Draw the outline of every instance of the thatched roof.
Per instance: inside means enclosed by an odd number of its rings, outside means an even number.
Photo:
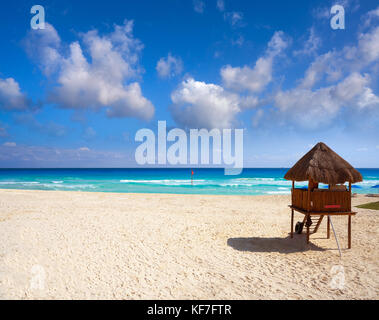
[[[338,184],[348,182],[355,183],[363,180],[361,174],[348,163],[325,144],[321,142],[317,144],[294,165],[286,174],[284,178],[288,180],[301,181],[307,181],[311,178],[313,181],[327,184]]]

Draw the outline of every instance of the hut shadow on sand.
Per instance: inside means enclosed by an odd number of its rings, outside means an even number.
[[[227,241],[227,245],[238,251],[257,252],[275,252],[285,254],[308,251],[309,250],[321,251],[325,251],[325,249],[311,243],[307,245],[304,241],[305,235],[298,235],[295,239],[291,239],[289,235],[285,238],[276,237],[268,238],[257,237],[243,238],[229,238]]]

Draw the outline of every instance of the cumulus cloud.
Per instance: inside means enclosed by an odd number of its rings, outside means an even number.
[[[363,76],[357,73],[353,73],[338,84],[320,88],[315,90],[297,87],[291,90],[278,92],[275,97],[275,104],[281,114],[293,122],[302,127],[310,129],[314,129],[328,124],[332,122],[343,106],[344,107],[356,106],[360,109],[365,109],[379,107],[379,99],[372,91],[369,87],[370,80],[368,75]]]
[[[379,27],[377,27],[370,32],[359,34],[358,54],[360,54],[366,64],[368,64],[379,59]],[[354,48],[350,49],[354,51]]]
[[[25,41],[26,50],[32,58],[37,60],[44,74],[55,81],[56,85],[49,94],[49,101],[55,103],[64,108],[79,109],[92,109],[97,110],[105,108],[109,117],[134,117],[147,120],[154,115],[154,106],[148,99],[144,97],[139,83],[133,80],[141,75],[141,69],[138,64],[140,53],[143,47],[142,43],[133,36],[133,21],[125,21],[123,25],[115,25],[113,31],[108,34],[100,35],[96,29],[80,34],[80,39],[68,45],[66,54],[59,36],[54,27],[46,22],[46,30],[31,31]],[[89,59],[85,56],[83,48],[88,52]]]
[[[172,115],[176,122],[185,127],[196,128],[227,128],[233,126],[235,117],[240,111],[240,99],[238,95],[233,93],[228,92],[218,85],[197,81],[192,78],[183,81],[180,85],[171,95],[173,104],[171,108]]]
[[[376,68],[371,68],[379,63],[379,27],[374,27],[365,32],[358,35],[356,45],[345,46],[340,50],[334,49],[316,57],[306,70],[303,78],[299,79],[297,86],[291,89],[278,91],[274,96],[274,105],[281,120],[286,119],[299,126],[309,129],[315,129],[329,124],[337,119],[344,122],[348,121],[348,115],[355,118],[359,116],[368,120],[379,118],[379,96],[374,91],[374,80],[378,76]]]
[[[15,111],[22,111],[32,107],[32,103],[30,99],[28,99],[26,95],[22,92],[18,83],[12,78],[0,79],[0,110]]]
[[[257,60],[253,69],[247,66],[239,67],[224,66],[221,70],[221,74],[224,86],[198,81],[191,78],[184,80],[179,86],[171,95],[171,99],[173,103],[171,107],[171,113],[175,121],[180,125],[191,128],[228,128],[233,127],[236,123],[236,116],[241,112],[247,109],[256,108],[264,103],[257,94],[263,91],[266,86],[272,79],[272,71],[273,59],[281,53],[288,45],[288,41],[285,37],[283,32],[280,31],[275,33],[269,42],[264,55]],[[257,111],[257,122],[262,116],[262,112]]]
[[[309,36],[304,45],[302,49],[294,51],[294,55],[296,56],[303,55],[314,55],[321,45],[321,41],[322,42],[320,37],[316,35],[314,28],[312,27],[310,30]]]
[[[305,72],[304,78],[300,80],[300,87],[305,88],[311,88],[321,80],[325,80],[331,82],[339,80],[342,76],[342,65],[338,63],[335,63],[336,59],[336,54],[334,51],[330,51],[315,58],[315,60],[313,61]]]
[[[288,40],[284,38],[284,34],[281,30],[274,34],[269,43],[265,55],[257,60],[254,67],[252,68],[248,66],[240,67],[233,67],[229,65],[225,66],[221,69],[221,75],[224,85],[228,88],[238,91],[242,91],[247,90],[254,93],[261,92],[272,80],[273,59],[280,54],[288,45]]]
[[[45,29],[31,30],[23,41],[24,46],[26,51],[29,56],[34,62],[38,64],[42,71],[46,76],[50,75],[58,69],[62,61],[62,57],[60,51],[62,48],[62,43],[60,38],[57,32],[53,26],[49,23],[45,23]]]
[[[366,27],[370,25],[375,19],[379,19],[379,5],[376,9],[369,11],[365,17],[366,18],[365,25]]]
[[[157,62],[156,69],[160,78],[168,78],[173,77],[181,73],[183,69],[183,64],[181,59],[177,57],[173,57],[170,52],[167,57],[163,57]]]

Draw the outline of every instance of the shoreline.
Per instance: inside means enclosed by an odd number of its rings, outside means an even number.
[[[357,208],[358,213],[353,219],[353,249],[347,250],[346,219],[332,219],[343,251],[340,259],[334,238],[325,239],[326,225],[322,223],[319,233],[311,236],[311,244],[306,246],[304,234],[289,238],[290,224],[289,195],[245,196],[230,196],[122,193],[63,191],[0,189],[0,299],[379,299],[379,271],[378,260],[379,230],[366,227],[378,225],[379,217],[377,211]],[[345,278],[343,291],[332,286],[334,266],[343,266]],[[369,202],[370,198],[359,196],[353,199],[353,206]],[[302,218],[297,214],[295,222]]]
[[[133,195],[169,195],[176,196],[174,195],[183,196],[200,196],[231,197],[250,197],[269,196],[267,197],[274,196],[290,196],[290,193],[286,194],[281,193],[273,194],[216,194],[194,193],[174,193],[152,192],[124,192],[102,191],[91,191],[85,190],[87,191],[73,190],[50,190],[28,189],[16,189],[0,188],[0,192],[9,190],[10,191],[14,191],[43,192],[47,191],[48,192],[80,193],[87,194],[85,193],[94,194],[105,194],[124,195],[128,194]]]
[[[3,191],[15,191],[46,192],[44,191],[51,192],[72,192],[96,194],[96,193],[103,194],[108,194],[123,195],[127,194],[136,195],[150,195],[154,194],[161,195],[168,195],[191,196],[195,196],[197,195],[202,196],[206,196],[225,197],[223,196],[232,197],[248,197],[267,196],[267,197],[274,196],[289,196],[291,195],[290,191],[288,194],[279,193],[265,194],[217,194],[195,193],[175,193],[153,192],[124,192],[102,191],[91,191],[85,190],[87,191],[75,190],[51,190],[29,189],[18,189],[4,188],[0,188],[0,192]],[[364,194],[358,193],[354,194],[360,197],[375,198],[379,197],[379,194],[372,194],[368,193]]]

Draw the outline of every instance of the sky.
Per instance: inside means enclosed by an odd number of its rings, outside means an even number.
[[[377,0],[305,1],[172,0],[162,1],[54,1],[10,1],[3,3],[0,12],[0,167],[136,167],[135,151],[140,143],[135,141],[135,133],[144,127],[156,132],[159,121],[167,121],[167,128],[195,129],[244,129],[244,167],[289,167],[319,141],[324,142],[356,167],[379,167],[379,6]],[[33,29],[31,8],[37,4],[42,5],[45,12],[45,29]],[[337,4],[344,8],[345,18],[344,29],[333,29],[331,8]]]

